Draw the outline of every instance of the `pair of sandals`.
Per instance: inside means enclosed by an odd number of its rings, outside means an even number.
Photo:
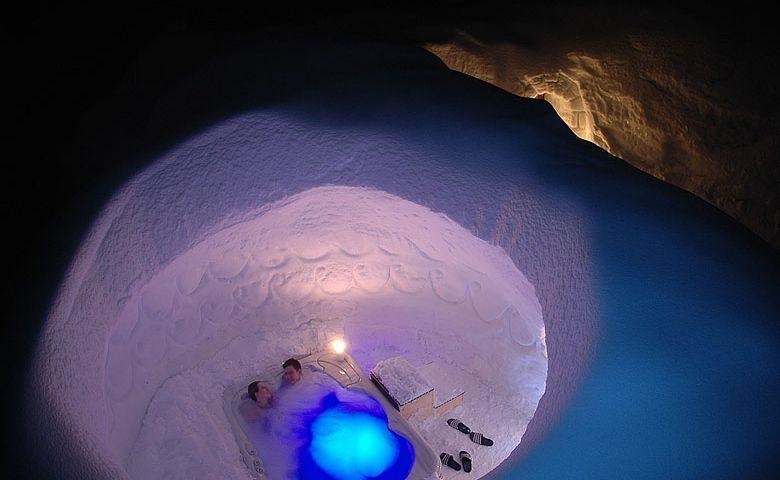
[[[490,439],[477,432],[472,432],[470,428],[457,419],[448,419],[447,424],[463,433],[468,435],[472,442],[486,446],[491,446],[495,443]],[[457,471],[461,471],[461,466],[452,455],[443,452],[440,456],[442,464],[446,465],[451,468]],[[465,451],[460,451],[459,456],[464,472],[471,472],[472,468],[472,462],[470,454]]]
[[[445,453],[441,453],[440,457],[442,464],[446,465],[453,469],[457,471],[461,471],[461,464],[458,463],[452,455]],[[472,468],[471,458],[468,452],[464,451],[460,451],[459,455],[462,466],[464,472],[471,472]]]
[[[472,432],[470,428],[464,424],[459,420],[451,418],[447,420],[447,424],[463,433],[468,435],[471,440],[475,443],[486,446],[491,446],[495,443],[492,440],[477,432]]]

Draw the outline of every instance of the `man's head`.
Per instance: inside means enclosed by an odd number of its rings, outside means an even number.
[[[292,384],[296,383],[300,380],[302,376],[301,365],[299,361],[293,358],[290,358],[284,362],[283,366],[284,370],[284,379],[287,383]]]
[[[249,397],[253,400],[262,408],[266,408],[270,406],[270,402],[272,397],[272,393],[265,384],[259,381],[256,381],[251,383],[248,387],[248,393]]]

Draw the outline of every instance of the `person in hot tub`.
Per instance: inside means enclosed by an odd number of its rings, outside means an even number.
[[[275,404],[277,407],[281,406],[283,410],[288,411],[297,409],[301,411],[309,410],[328,394],[334,392],[343,403],[353,401],[356,395],[361,403],[367,398],[341,387],[337,381],[330,376],[309,366],[309,370],[304,374],[301,363],[294,358],[290,358],[283,363],[284,374],[281,387],[277,391],[279,398]]]
[[[305,375],[300,362],[294,358],[290,358],[283,363],[284,373],[280,393],[286,393],[290,391],[298,392],[297,395],[308,395],[308,393],[313,393],[311,389],[333,389],[339,386],[332,378],[325,374],[319,375],[315,373],[308,373]]]
[[[302,367],[299,361],[294,358],[290,358],[283,363],[284,374],[283,377],[285,382],[289,385],[297,383],[302,379]]]
[[[259,381],[254,381],[248,387],[248,395],[260,408],[264,409],[271,408],[273,401],[273,396],[269,388],[263,383]]]

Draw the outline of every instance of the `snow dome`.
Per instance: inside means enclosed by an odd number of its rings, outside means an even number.
[[[465,393],[464,405],[453,412],[498,442],[474,467],[475,475],[485,475],[516,449],[545,389],[548,366],[545,326],[536,288],[495,240],[486,241],[448,216],[492,202],[470,170],[439,170],[430,180],[441,183],[438,201],[419,187],[418,166],[406,169],[398,163],[415,162],[393,135],[358,135],[325,129],[309,139],[291,141],[305,129],[321,129],[284,114],[259,113],[240,116],[197,135],[131,180],[107,207],[83,245],[47,325],[37,376],[48,403],[47,413],[86,442],[72,447],[117,477],[160,478],[197,475],[242,477],[248,475],[222,411],[214,407],[228,384],[292,356],[326,349],[335,338],[346,338],[352,356],[367,370],[383,359],[401,354],[416,366],[436,362],[454,374]],[[442,418],[411,419],[434,448],[465,449],[471,444],[466,436],[456,436]],[[520,228],[527,211],[505,212],[495,228],[508,233]]]

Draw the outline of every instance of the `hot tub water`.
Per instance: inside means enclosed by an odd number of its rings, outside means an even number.
[[[301,478],[317,478],[345,480],[361,480],[369,478],[383,480],[405,479],[411,470],[414,460],[414,450],[409,440],[389,429],[387,416],[379,403],[368,395],[363,402],[341,401],[334,392],[322,398],[321,405],[314,413],[308,429],[309,438],[301,451],[300,466]]]
[[[415,461],[415,452],[411,442],[388,427],[388,416],[378,401],[362,391],[344,388],[326,374],[306,371],[302,380],[293,385],[284,385],[275,392],[273,408],[259,412],[258,417],[248,425],[248,435],[264,462],[268,478],[307,480],[403,480],[409,476]]]

